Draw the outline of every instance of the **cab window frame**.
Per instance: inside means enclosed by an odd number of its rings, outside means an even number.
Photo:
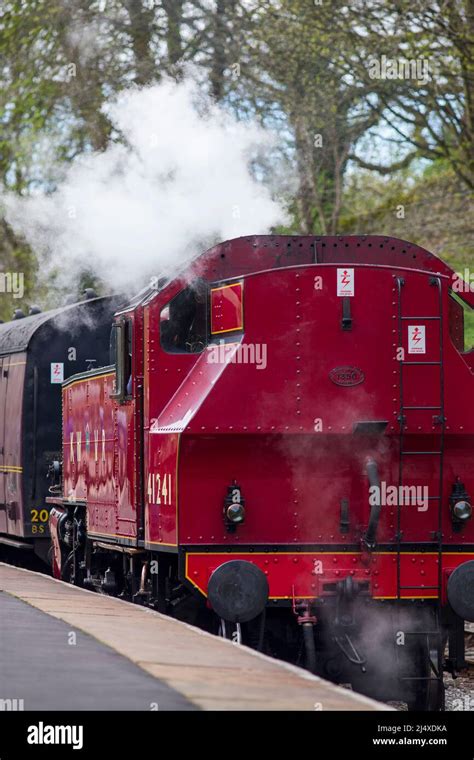
[[[168,355],[199,355],[204,352],[210,341],[210,324],[209,307],[210,290],[209,283],[201,278],[197,278],[179,291],[161,307],[159,314],[159,324],[160,348]],[[194,294],[194,302],[188,297]],[[162,317],[167,311],[167,318]],[[199,332],[193,333],[193,329]]]
[[[128,317],[123,317],[113,323],[110,342],[111,355],[113,355],[112,365],[115,372],[115,389],[109,396],[120,403],[125,403],[133,399],[133,365],[134,341],[133,320]],[[131,378],[132,382],[131,393],[127,393],[127,388]]]

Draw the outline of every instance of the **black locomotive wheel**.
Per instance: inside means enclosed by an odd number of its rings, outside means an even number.
[[[409,710],[428,712],[444,711],[445,691],[441,670],[440,677],[438,677],[438,649],[434,643],[425,640],[410,647],[410,654],[412,658],[411,676],[405,680],[406,701]]]
[[[67,556],[62,566],[61,571],[61,579],[67,582],[78,586],[82,585],[82,574],[77,571],[75,560],[74,551],[71,551]]]

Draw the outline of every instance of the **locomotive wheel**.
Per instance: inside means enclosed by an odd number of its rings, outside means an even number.
[[[328,625],[323,618],[317,641],[317,673],[337,683],[351,683],[353,690],[383,702],[405,702],[409,710],[426,711],[440,711],[444,709],[444,682],[437,678],[438,664],[438,655],[443,654],[446,637],[437,619],[436,610],[420,607],[390,607],[382,608],[369,605],[358,610],[357,621],[364,621],[352,636],[356,648],[366,660],[363,668],[349,662],[342,652],[334,646],[330,616]],[[406,634],[403,640],[399,638],[402,633]],[[375,610],[375,617],[370,613]]]
[[[75,571],[74,552],[75,551],[71,551],[67,556],[62,566],[61,571],[61,579],[73,585],[82,586],[82,573]]]
[[[432,644],[430,646],[426,640],[415,645],[412,652],[414,677],[421,679],[411,681],[412,686],[407,687],[408,692],[405,700],[409,710],[433,712],[444,710],[445,690],[443,680],[436,677],[436,672],[438,668],[438,648]]]

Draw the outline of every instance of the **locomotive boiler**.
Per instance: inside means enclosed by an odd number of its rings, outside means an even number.
[[[307,666],[312,671],[382,700],[405,700],[412,709],[443,709],[443,668],[453,671],[463,664],[463,620],[474,620],[474,524],[472,519],[474,411],[468,401],[474,390],[474,356],[463,344],[463,310],[474,306],[474,292],[460,286],[449,266],[424,249],[401,240],[377,236],[261,236],[228,241],[203,254],[175,279],[162,280],[113,316],[110,364],[68,377],[62,387],[62,492],[49,497],[54,574],[59,578],[148,605],[267,652]]]

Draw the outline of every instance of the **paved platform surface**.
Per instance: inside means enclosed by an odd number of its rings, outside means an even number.
[[[164,682],[152,677],[128,659],[84,633],[71,631],[71,627],[10,595],[0,592],[0,699],[23,699],[24,710],[149,710],[158,704],[162,709],[181,710],[197,709],[194,705]]]
[[[142,607],[74,587],[43,575],[0,564],[0,700],[23,699],[25,709],[72,710],[197,710],[385,710],[390,708],[316,677],[303,670],[267,657],[248,648],[234,644]]]

